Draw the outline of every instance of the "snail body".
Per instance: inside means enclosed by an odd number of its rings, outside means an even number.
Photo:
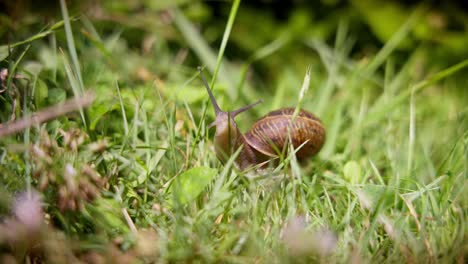
[[[289,141],[297,152],[295,154],[299,161],[303,161],[319,152],[325,141],[326,136],[324,127],[320,119],[313,114],[305,110],[301,109],[294,119],[295,108],[284,108],[272,111],[258,120],[252,125],[251,129],[244,134],[241,133],[234,120],[237,115],[253,107],[261,102],[261,100],[233,111],[222,111],[216,101],[202,72],[201,68],[199,68],[200,73],[215,111],[216,119],[209,127],[215,126],[216,130],[214,138],[215,151],[217,156],[222,162],[226,162],[239,148],[242,148],[236,160],[236,164],[243,170],[262,164],[266,164],[270,160],[277,159],[282,155],[286,157]]]

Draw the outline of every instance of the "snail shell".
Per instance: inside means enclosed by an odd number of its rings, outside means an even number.
[[[319,118],[302,108],[293,123],[292,121],[295,108],[283,108],[269,113],[254,123],[251,129],[242,138],[243,144],[243,148],[238,158],[237,163],[241,169],[245,169],[253,165],[260,164],[271,159],[280,157],[281,155],[286,156],[288,152],[287,145],[290,139],[294,149],[297,149],[296,156],[299,161],[303,161],[319,152],[325,142],[326,136],[325,128]]]
[[[277,157],[279,153],[277,151],[282,151],[288,140],[288,131],[290,128],[290,135],[292,144],[295,149],[301,146],[301,148],[295,153],[299,160],[316,154],[321,148],[325,141],[325,130],[321,121],[314,115],[304,110],[300,110],[298,115],[293,123],[291,123],[295,109],[293,108],[284,108],[278,110],[272,111],[262,118],[255,122],[251,129],[244,136],[246,142],[249,146],[266,155],[272,157]]]

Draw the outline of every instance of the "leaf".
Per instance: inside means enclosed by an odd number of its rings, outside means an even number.
[[[93,130],[95,129],[98,123],[102,118],[104,116],[108,113],[113,111],[119,109],[119,107],[118,103],[106,102],[100,102],[102,103],[97,103],[93,105],[93,106],[89,108],[90,124],[90,129]]]
[[[64,89],[58,88],[53,88],[49,90],[48,95],[48,100],[50,104],[56,104],[65,101],[66,97],[66,92]]]
[[[209,184],[216,174],[216,170],[211,168],[205,167],[196,167],[186,171],[176,178],[170,187],[170,191],[175,194],[178,200],[181,204],[185,204],[192,201],[198,197],[208,184]]]
[[[360,182],[361,178],[361,169],[359,165],[356,161],[348,161],[344,166],[343,170],[344,178],[349,182],[355,184]]]
[[[41,107],[45,105],[45,101],[48,96],[48,88],[45,82],[40,79],[37,79],[37,80],[34,93],[34,98],[36,106],[37,106]]]
[[[8,45],[3,45],[1,46],[0,47],[0,61],[1,61],[5,60],[8,56],[9,54],[8,49]]]

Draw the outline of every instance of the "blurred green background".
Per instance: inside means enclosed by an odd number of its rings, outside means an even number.
[[[259,1],[255,0],[242,2],[226,52],[226,59],[234,63],[241,63],[252,57],[261,47],[274,43],[277,50],[270,55],[268,59],[255,62],[253,66],[257,74],[260,89],[268,89],[286,68],[293,67],[292,71],[302,74],[308,64],[320,69],[316,40],[322,41],[332,46],[338,41],[336,37],[346,37],[345,52],[352,59],[366,63],[366,58],[376,53],[408,20],[413,13],[420,9],[426,12],[418,18],[411,30],[392,55],[396,65],[403,65],[415,51],[425,52],[424,65],[442,68],[455,63],[468,56],[467,41],[468,5],[462,1],[330,1]],[[145,49],[152,40],[156,44],[149,55],[159,61],[169,58],[158,58],[156,53],[161,53],[168,49],[174,54],[189,49],[184,65],[199,65],[201,59],[193,53],[174,21],[174,15],[171,9],[175,7],[179,8],[191,22],[195,23],[203,37],[214,50],[219,46],[231,6],[230,1],[206,1],[170,0],[146,1],[141,0],[113,1],[67,1],[70,14],[84,17],[92,22],[99,35],[120,34],[128,48],[140,52],[149,52]],[[11,1],[1,0],[0,5],[0,39],[2,43],[13,43],[31,37],[31,32],[43,30],[49,24],[61,19],[59,1],[29,1],[25,0]],[[161,75],[167,73],[168,69],[160,68],[164,64],[155,62],[149,69]],[[86,32],[86,28],[77,28],[88,41],[92,41],[93,32]],[[63,31],[56,35],[59,40],[64,38]],[[336,36],[340,30],[344,32],[342,36]]]
[[[347,72],[359,77],[362,87],[365,81],[371,95],[378,95],[384,86],[384,72],[388,65],[397,72],[406,64],[416,69],[410,71],[413,79],[417,80],[455,64],[468,57],[468,20],[467,5],[461,2],[441,1],[245,1],[240,5],[217,79],[217,84],[230,100],[221,102],[228,110],[234,107],[230,102],[246,103],[265,97],[269,109],[295,104],[295,98],[283,98],[286,93],[297,94],[306,68],[310,65],[312,72],[312,93],[307,99],[318,107],[317,113],[321,114],[327,103],[314,101],[318,87],[325,85],[330,72]],[[78,57],[95,57],[103,60],[83,60],[82,67],[85,87],[94,87],[117,78],[123,86],[139,85],[157,80],[169,89],[162,89],[169,97],[176,89],[171,89],[193,75],[196,65],[204,65],[213,73],[216,58],[231,7],[231,1],[135,1],[102,1],[67,1],[70,15],[75,18],[74,28],[76,47],[95,47],[99,49],[78,49]],[[47,85],[52,92],[49,102],[60,101],[65,95],[56,78],[62,78],[60,72],[51,79],[47,70],[54,71],[57,64],[55,50],[50,49],[50,44],[57,46],[66,45],[65,30],[56,30],[52,41],[49,36],[50,28],[61,19],[59,2],[20,1],[1,1],[0,42],[12,44],[30,38],[36,32],[39,36],[23,59],[42,63],[40,73],[50,81]],[[456,73],[451,79],[457,88],[449,90],[462,102],[468,98],[463,85],[467,70]],[[183,94],[193,103],[205,97],[203,90],[186,89]],[[333,81],[342,89],[356,83],[346,76]],[[24,50],[17,46],[12,49],[12,57],[18,57]],[[112,70],[115,76],[110,76],[104,71],[98,74],[102,67]],[[3,60],[0,66],[6,68],[11,61]],[[2,58],[8,56],[7,51],[3,45]],[[1,120],[5,121],[7,117],[2,115]],[[365,67],[366,71],[356,71]]]

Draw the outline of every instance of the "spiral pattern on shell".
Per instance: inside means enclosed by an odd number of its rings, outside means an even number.
[[[290,134],[292,144],[295,149],[301,147],[296,154],[298,159],[302,160],[315,154],[321,149],[325,141],[325,130],[321,120],[311,113],[304,110],[300,110],[298,115],[292,124],[291,123],[295,109],[293,108],[285,108],[273,111],[257,121],[252,127],[244,136],[246,143],[251,147],[265,155],[272,157],[277,157],[279,153],[283,153],[283,149],[288,141],[288,129]]]

